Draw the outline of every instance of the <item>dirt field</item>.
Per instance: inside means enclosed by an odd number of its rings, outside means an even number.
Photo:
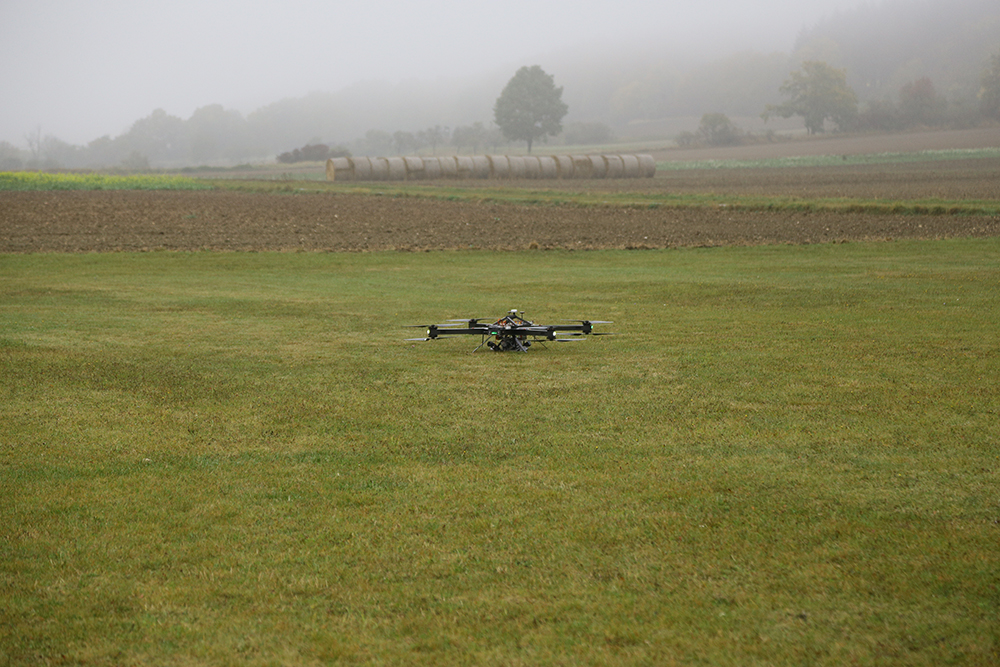
[[[1000,217],[931,215],[910,216],[781,212],[736,212],[724,208],[688,209],[591,208],[504,204],[338,194],[258,194],[221,191],[153,192],[78,192],[0,193],[0,252],[93,252],[166,249],[350,251],[474,248],[501,249],[550,248],[593,249],[797,243],[1000,235]],[[646,191],[905,200],[911,199],[1000,200],[1000,160],[980,159],[907,164],[795,169],[757,169],[661,172],[655,179],[616,181],[579,181],[543,187],[595,191]],[[540,187],[537,182],[525,181],[519,186]]]

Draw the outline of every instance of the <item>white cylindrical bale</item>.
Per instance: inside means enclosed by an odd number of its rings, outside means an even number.
[[[525,156],[523,157],[525,168],[525,178],[536,179],[540,177],[540,167],[538,159],[536,156]]]
[[[452,156],[443,156],[438,158],[441,170],[441,178],[457,178],[457,164],[455,158]]]
[[[371,180],[378,181],[383,181],[388,180],[389,170],[388,160],[382,157],[371,157],[369,158],[371,165]]]
[[[636,156],[639,162],[640,168],[640,173],[642,177],[651,178],[655,176],[656,168],[656,162],[652,155],[646,154],[640,154]]]
[[[557,156],[552,156],[557,165],[557,178],[573,178],[573,160],[571,156],[565,155],[555,155]]]
[[[573,170],[574,178],[581,179],[593,178],[594,165],[589,156],[585,155],[572,155],[571,159],[573,163]]]
[[[391,157],[386,159],[388,167],[387,178],[388,180],[397,181],[406,180],[407,176],[406,161],[401,157]]]
[[[354,176],[354,180],[363,181],[371,180],[371,160],[367,157],[356,157],[350,158]]]
[[[425,178],[423,158],[412,156],[403,157],[405,163],[407,180],[417,180]]]
[[[524,178],[526,173],[525,159],[521,156],[507,156],[510,167],[510,178]]]
[[[622,155],[620,156],[623,166],[623,177],[628,178],[636,178],[640,176],[639,159],[634,155]]]
[[[491,168],[491,175],[495,178],[510,178],[510,167],[508,157],[500,155],[489,155],[487,157],[490,162]]]
[[[558,166],[554,157],[548,156],[541,156],[537,158],[539,166],[539,178],[548,179],[554,179],[558,177]]]
[[[461,179],[469,179],[473,177],[474,167],[472,156],[456,156],[455,160],[457,168],[457,177]]]
[[[473,165],[473,178],[488,178],[491,174],[491,165],[487,156],[478,155],[472,157]]]
[[[441,169],[439,159],[436,157],[426,157],[422,159],[424,170],[424,177],[429,180],[439,179],[441,176]]]
[[[607,165],[602,155],[591,155],[587,156],[591,163],[592,170],[591,171],[591,178],[605,178],[607,175]]]
[[[605,176],[607,178],[621,178],[624,172],[623,163],[621,157],[618,155],[604,155],[602,157],[605,163],[605,167],[606,171]]]

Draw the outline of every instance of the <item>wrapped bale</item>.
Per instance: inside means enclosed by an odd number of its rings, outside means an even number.
[[[539,178],[548,179],[554,179],[558,178],[558,166],[554,157],[548,156],[541,156],[537,158],[539,167]]]
[[[521,156],[507,156],[510,167],[510,178],[524,178],[526,173],[525,159]]]
[[[507,156],[489,155],[491,156],[487,156],[491,166],[491,175],[495,178],[506,178],[510,177],[510,168]]]
[[[639,159],[634,155],[622,155],[620,156],[623,166],[623,177],[628,178],[637,178],[640,176]]]
[[[389,164],[387,158],[377,157],[370,158],[371,166],[371,180],[380,181],[384,181],[388,180],[389,174]]]
[[[639,162],[641,176],[644,177],[651,178],[655,176],[656,168],[656,162],[652,155],[645,154],[640,154],[636,156]]]
[[[533,156],[524,156],[523,159],[525,167],[525,178],[536,179],[540,177],[540,165],[537,157]]]
[[[607,164],[602,155],[590,155],[592,156],[587,156],[591,163],[591,178],[605,178],[607,175]]]
[[[422,158],[418,157],[408,157],[403,158],[405,163],[407,180],[418,180],[425,177],[424,162]]]
[[[593,164],[589,156],[583,155],[575,155],[570,157],[572,158],[574,178],[582,179],[593,178]]]
[[[350,159],[341,157],[342,158],[331,158],[327,160],[326,167],[326,177],[328,181],[343,180],[353,180],[353,169]]]
[[[428,157],[422,159],[425,179],[439,179],[441,176],[441,170],[440,163],[437,157]]]
[[[621,157],[618,155],[604,155],[603,158],[605,165],[605,178],[621,178],[624,172],[623,163]]]
[[[354,176],[354,180],[363,181],[371,180],[372,176],[371,162],[368,157],[356,157],[351,159],[352,169]]]
[[[487,156],[472,156],[473,166],[473,178],[488,178],[491,174],[491,165]]]
[[[571,156],[563,155],[552,156],[552,158],[556,163],[558,178],[573,178],[573,160]]]
[[[386,159],[388,167],[387,180],[397,181],[406,180],[407,176],[406,163],[402,157],[391,157]]]
[[[437,158],[441,169],[441,178],[457,178],[458,173],[456,159],[452,156],[445,156]]]
[[[468,156],[456,156],[455,160],[457,168],[457,177],[461,179],[468,179],[473,177],[474,169],[474,163],[472,157]]]

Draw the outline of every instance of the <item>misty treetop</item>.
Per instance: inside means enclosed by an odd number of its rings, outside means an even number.
[[[555,86],[553,76],[544,72],[540,66],[521,67],[505,86],[494,106],[494,120],[506,138],[515,141],[526,141],[529,154],[535,140],[559,134],[562,130],[561,121],[568,111],[568,106],[561,100],[563,88]]]
[[[807,130],[810,134],[822,132],[827,119],[831,120],[839,130],[848,130],[858,116],[858,102],[856,94],[847,84],[845,70],[837,69],[822,61],[808,61],[802,64],[802,69],[791,73],[790,78],[780,87],[780,92],[790,98],[787,102],[777,105],[768,105],[763,114],[765,121],[771,114],[787,118],[793,116],[802,116]]]

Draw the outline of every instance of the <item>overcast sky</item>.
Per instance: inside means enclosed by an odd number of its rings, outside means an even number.
[[[609,55],[631,48],[648,50],[719,45],[731,52],[746,49],[789,51],[800,30],[839,10],[856,8],[866,0],[507,0],[488,2],[441,0],[369,2],[364,0],[179,0],[148,2],[141,0],[0,0],[0,138],[25,149],[25,136],[36,129],[74,144],[84,144],[103,135],[117,136],[158,107],[186,120],[197,107],[216,103],[247,113],[270,102],[315,91],[336,91],[358,80],[430,80],[465,77],[542,62],[546,56],[586,45],[592,52],[607,48]]]

